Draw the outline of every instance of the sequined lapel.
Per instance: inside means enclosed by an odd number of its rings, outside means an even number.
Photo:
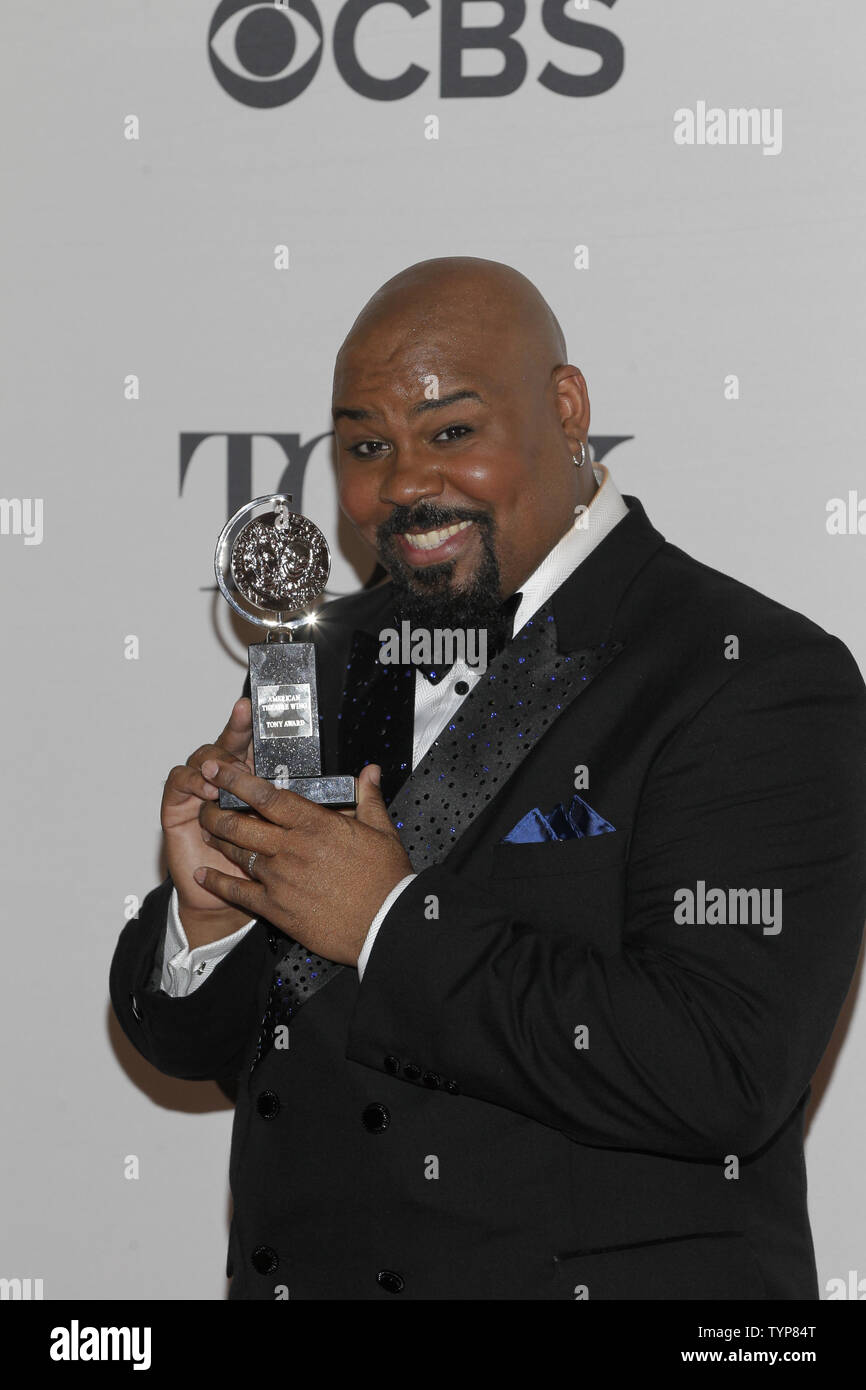
[[[621,642],[602,642],[570,653],[558,650],[555,617],[549,600],[492,663],[391,802],[388,811],[416,871],[443,860],[462,834],[487,807],[556,719],[622,649]]]

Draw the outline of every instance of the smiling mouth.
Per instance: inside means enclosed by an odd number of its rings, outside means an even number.
[[[434,550],[443,545],[448,539],[472,525],[472,521],[466,520],[443,528],[414,533],[404,532],[400,533],[403,541],[413,549],[424,550]]]

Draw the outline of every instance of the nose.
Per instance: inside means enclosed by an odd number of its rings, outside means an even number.
[[[380,500],[388,505],[410,507],[420,501],[440,497],[444,489],[444,483],[435,460],[421,455],[410,447],[393,450],[380,485]]]

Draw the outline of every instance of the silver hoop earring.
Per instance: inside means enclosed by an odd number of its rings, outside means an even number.
[[[584,466],[587,456],[587,452],[586,447],[583,441],[579,441],[580,458],[573,454],[573,460],[576,467],[581,468]]]

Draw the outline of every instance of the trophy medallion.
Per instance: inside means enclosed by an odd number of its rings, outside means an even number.
[[[218,586],[231,607],[243,618],[267,629],[265,641],[249,646],[250,691],[255,775],[322,804],[338,808],[356,805],[355,777],[322,774],[314,643],[294,640],[294,629],[309,622],[305,610],[325,589],[330,571],[330,552],[323,533],[306,517],[292,510],[290,495],[278,494],[256,498],[240,509],[227,523],[217,542],[214,564]],[[245,801],[220,788],[220,807],[249,809]]]

